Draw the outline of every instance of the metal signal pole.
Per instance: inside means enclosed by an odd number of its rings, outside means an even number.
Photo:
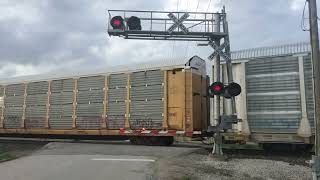
[[[214,136],[215,136],[215,142],[214,144],[212,153],[217,155],[221,155],[223,154],[222,149],[222,139],[220,131],[220,129],[218,129]],[[221,78],[220,77],[220,55],[216,55],[214,61],[214,68],[213,77],[214,81],[212,82],[220,82]],[[220,96],[215,96],[214,99],[214,120],[217,126],[218,125],[220,124]],[[214,18],[215,22],[214,27],[214,32],[220,33],[221,18],[220,14],[215,14]],[[216,39],[214,40],[217,45],[220,46],[220,39]]]
[[[231,58],[230,42],[229,37],[229,32],[227,19],[228,18],[224,17],[223,27],[223,31],[228,34],[226,36],[224,39],[228,42],[229,45],[225,47],[225,50],[226,54]],[[226,115],[231,115],[236,113],[235,106],[235,98],[233,97],[230,99],[225,99],[226,103]],[[225,59],[226,63],[227,77],[227,81],[229,84],[233,82],[233,78],[232,65],[231,59]],[[226,13],[225,8],[225,6],[223,6],[222,13],[224,14]]]
[[[318,22],[317,9],[316,0],[308,0],[309,4],[309,12],[310,34],[310,38],[312,49],[312,53],[313,75],[314,94],[315,114],[315,156],[312,157],[312,175],[314,180],[319,180],[320,178],[320,68],[319,47],[318,26]]]

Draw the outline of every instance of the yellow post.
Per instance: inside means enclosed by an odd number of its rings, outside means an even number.
[[[125,123],[125,128],[128,129],[130,128],[129,117],[130,119],[130,91],[131,87],[130,82],[130,75],[128,72],[127,81],[127,93],[126,104],[126,108]]]
[[[162,127],[164,130],[168,129],[168,117],[167,119],[168,110],[167,97],[168,99],[167,87],[168,75],[166,70],[162,71],[164,72],[163,87],[164,94],[163,99],[163,122]]]
[[[25,128],[25,119],[26,117],[25,118],[26,114],[25,116],[26,112],[25,114],[26,110],[26,105],[27,91],[27,85],[29,84],[25,83],[24,91],[24,95],[23,108],[22,120],[21,124],[21,128]]]
[[[186,71],[187,70],[183,69],[184,83],[183,82],[184,92],[183,94],[184,98],[183,96],[184,102],[183,116],[182,125],[184,131],[185,129],[185,120],[187,117],[187,102],[186,91],[187,93],[186,88],[187,90],[186,84],[187,86],[186,80],[187,78]]]
[[[108,83],[109,77],[107,76],[105,76],[104,94],[104,98],[103,102],[104,108],[103,106],[102,122],[101,127],[104,129],[108,128],[107,127],[107,114],[108,98]]]
[[[78,79],[74,79],[74,83],[73,96],[73,111],[72,120],[73,120],[72,124],[72,128],[76,129],[74,128],[76,128],[76,121],[77,115],[76,117],[77,105],[77,101],[78,85]]]
[[[46,120],[45,124],[45,128],[49,128],[50,124],[49,126],[49,117],[50,105],[51,89],[51,85],[52,81],[48,81],[48,87],[47,96],[46,111],[46,117],[45,121]]]
[[[0,128],[4,128],[4,118],[5,104],[5,96],[6,86],[4,86],[3,89],[3,101],[2,108],[0,109],[2,109],[1,113],[1,117]]]
[[[190,106],[190,118],[188,123],[192,122],[191,123],[191,129],[189,125],[189,127],[190,129],[188,130],[193,130],[193,126],[195,119],[193,117],[194,112],[193,114],[194,109],[193,106],[193,100],[194,102],[193,97],[193,73],[191,68],[190,73],[190,95],[189,93],[191,101]]]

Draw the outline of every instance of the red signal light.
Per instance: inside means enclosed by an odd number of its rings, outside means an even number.
[[[215,82],[211,84],[208,89],[209,96],[212,97],[215,95],[220,95],[224,93],[224,84],[220,82]]]
[[[216,93],[217,92],[221,91],[222,87],[219,85],[215,85],[214,87],[213,85],[213,89]]]
[[[122,29],[123,31],[124,27],[124,19],[120,16],[115,16],[111,19],[110,23],[114,30],[115,29]]]
[[[119,19],[115,19],[113,22],[114,25],[119,26],[121,25],[121,21]]]
[[[214,97],[215,95],[220,96],[222,96],[229,99],[230,98],[237,96],[241,93],[241,86],[238,84],[233,82],[229,84],[226,87],[223,83],[219,82],[213,82],[208,88],[208,93],[210,97]]]

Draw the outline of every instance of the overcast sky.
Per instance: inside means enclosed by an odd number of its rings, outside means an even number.
[[[229,22],[231,46],[233,50],[298,42],[309,40],[309,33],[301,31],[301,16],[305,0],[199,0],[199,6],[196,10],[198,0],[0,0],[0,77],[6,77],[45,73],[55,71],[77,71],[81,69],[104,67],[135,62],[188,55],[188,56],[197,55],[205,59],[211,53],[210,49],[198,47],[193,43],[184,43],[157,41],[145,41],[127,40],[116,37],[109,37],[106,32],[107,16],[107,9],[157,10],[180,11],[208,11],[215,12],[226,6]],[[188,45],[188,53],[185,52]]]

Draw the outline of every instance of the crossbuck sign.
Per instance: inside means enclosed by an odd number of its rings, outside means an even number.
[[[225,41],[221,46],[218,46],[214,41],[210,40],[208,44],[215,50],[208,58],[208,59],[212,61],[215,56],[219,55],[225,59],[226,60],[231,60],[231,58],[222,50],[229,45],[229,42]]]
[[[169,34],[171,34],[174,30],[175,29],[178,27],[186,34],[189,32],[187,28],[182,24],[183,21],[189,17],[189,13],[185,13],[182,17],[178,19],[176,16],[171,13],[169,13],[168,16],[174,23],[168,30]]]

